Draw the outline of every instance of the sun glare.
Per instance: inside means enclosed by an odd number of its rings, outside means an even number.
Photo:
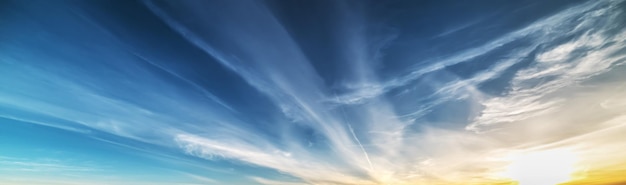
[[[519,185],[554,185],[566,182],[570,180],[572,175],[575,171],[574,165],[576,161],[576,156],[573,152],[566,150],[549,150],[545,151],[540,151],[516,155],[511,158],[511,163],[506,170],[504,174],[506,177],[517,181]]]

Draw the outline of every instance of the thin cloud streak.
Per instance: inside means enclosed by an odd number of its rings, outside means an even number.
[[[366,6],[351,6],[337,2],[331,4],[338,9],[337,28],[328,33],[340,41],[337,60],[349,67],[339,69],[341,74],[330,82],[324,78],[329,74],[304,50],[302,38],[296,36],[284,17],[269,3],[253,1],[243,2],[213,2],[187,1],[175,2],[143,1],[141,5],[184,43],[206,55],[198,61],[203,64],[214,62],[241,80],[236,86],[247,92],[229,97],[218,88],[206,87],[198,81],[185,75],[185,70],[167,67],[171,59],[145,55],[142,51],[120,46],[125,40],[98,26],[98,32],[88,38],[103,37],[107,47],[83,49],[73,45],[66,48],[103,57],[84,62],[79,58],[65,57],[53,64],[32,62],[74,54],[65,52],[14,49],[0,55],[0,72],[11,78],[0,78],[0,108],[10,110],[0,114],[1,118],[70,131],[106,143],[141,152],[140,156],[157,158],[162,162],[179,162],[183,166],[201,168],[186,157],[244,169],[233,173],[242,173],[250,183],[284,185],[317,184],[475,184],[506,183],[512,180],[498,175],[512,162],[506,156],[553,149],[569,149],[583,158],[577,166],[590,169],[617,169],[614,164],[624,162],[622,148],[626,103],[624,89],[626,30],[613,24],[623,19],[622,1],[590,1],[567,8],[479,45],[440,57],[432,57],[387,80],[376,65],[384,63],[385,49],[404,33],[391,31],[371,36],[372,31],[386,26],[370,19]],[[495,60],[470,74],[455,73],[451,68],[456,65],[478,63],[478,60]],[[0,157],[0,163],[44,169],[62,169],[63,165],[25,163],[21,161],[5,162]],[[221,184],[221,180],[182,171],[178,174],[194,180],[198,183]],[[159,148],[145,149],[105,138],[99,132]],[[488,93],[484,90],[491,81],[502,82],[501,93]],[[41,182],[21,179],[4,179],[9,183],[27,182],[36,184]],[[55,36],[47,36],[49,47],[55,47]],[[481,24],[472,23],[458,29],[470,29]],[[18,59],[7,53],[17,53],[29,57]],[[250,101],[239,96],[260,94]],[[450,37],[454,34],[444,33],[436,37]],[[95,65],[96,70],[81,65]],[[612,152],[603,158],[599,153]],[[515,50],[506,48],[516,44]]]
[[[239,74],[264,93],[274,83],[276,91],[287,93],[288,99],[273,97],[275,103],[284,105],[289,104],[299,108],[286,108],[291,111],[298,110],[302,111],[301,116],[293,120],[300,120],[304,117],[305,122],[315,123],[314,127],[328,138],[340,158],[361,169],[365,170],[369,177],[375,182],[389,182],[392,178],[397,184],[425,181],[434,183],[438,181],[458,181],[462,179],[469,178],[469,174],[461,173],[447,177],[439,176],[447,171],[458,171],[460,167],[446,166],[442,164],[432,166],[406,167],[401,164],[414,164],[418,161],[406,163],[397,163],[387,160],[393,158],[411,156],[422,156],[430,161],[457,161],[465,168],[474,168],[483,164],[498,163],[481,160],[490,155],[482,153],[491,149],[505,153],[508,149],[501,143],[494,143],[489,140],[497,140],[498,135],[492,136],[476,135],[453,131],[443,131],[442,136],[426,139],[437,143],[429,143],[417,142],[419,146],[447,145],[441,143],[448,143],[449,148],[458,148],[466,144],[457,142],[455,138],[473,138],[475,147],[464,151],[452,152],[448,150],[434,149],[424,149],[420,152],[410,149],[401,149],[395,156],[381,155],[388,151],[398,150],[375,145],[377,148],[367,148],[373,152],[367,152],[357,135],[368,136],[367,141],[375,141],[380,140],[374,136],[386,136],[382,134],[371,134],[363,133],[357,134],[350,124],[347,129],[339,126],[342,119],[325,111],[324,105],[317,104],[316,100],[334,96],[328,96],[320,86],[309,86],[305,88],[317,93],[295,93],[301,91],[293,91],[297,85],[285,79],[275,77],[282,75],[286,77],[292,74],[272,69],[274,78],[266,78],[259,73],[252,77],[250,73],[244,72]],[[582,17],[585,21],[580,24],[599,18],[590,14],[611,10],[611,3],[597,2],[589,2],[566,10],[488,43],[484,45],[466,51],[418,71],[411,73],[410,77],[374,86],[374,90],[367,88],[370,95],[367,99],[376,98],[387,89],[402,86],[427,73],[444,69],[445,67],[471,60],[476,57],[487,53],[506,44],[522,38],[531,38],[536,42],[515,56],[520,56],[524,58],[543,42],[548,43],[552,42],[556,39],[544,40],[558,33],[553,29],[568,29],[572,27],[589,30],[591,28],[581,28],[579,24],[569,25],[559,23]],[[517,87],[525,71],[533,70],[535,66],[520,71],[512,81],[512,92],[507,93],[504,97],[479,97],[474,100],[486,107],[474,122],[468,125],[468,129],[473,130],[480,126],[504,122],[517,122],[536,117],[557,107],[558,99],[551,100],[546,103],[539,101],[546,93],[551,93],[560,88],[550,84],[561,84],[567,86],[573,82],[563,84],[563,81],[553,82],[528,89]],[[178,136],[179,140],[183,143],[184,148],[192,154],[213,159],[215,155],[246,161],[253,164],[273,168],[294,175],[310,182],[319,181],[322,175],[303,169],[302,165],[292,161],[291,157],[275,155],[274,151],[281,151],[277,149],[260,149],[256,147],[259,143],[253,145],[233,140],[204,140],[200,138],[185,136]],[[474,86],[497,77],[499,73],[503,73],[520,59],[514,59],[496,64],[492,70],[475,76],[462,84],[465,86]],[[579,79],[584,79],[588,77],[605,71],[613,65],[604,65],[604,68],[592,69],[585,68],[588,72],[580,72]],[[226,65],[239,71],[243,68],[258,68],[257,64],[237,64],[230,60],[225,60]],[[398,126],[390,130],[386,129],[380,130],[371,127],[365,130],[404,133],[404,125],[411,125],[398,120]],[[480,160],[462,162],[457,160],[462,156],[449,155],[443,153],[470,153]],[[297,58],[292,61],[301,61],[305,63],[291,63],[298,69],[312,70],[304,58]],[[326,174],[325,178],[338,183],[354,183],[354,179],[345,179]],[[392,136],[398,137],[400,142],[416,142],[413,135],[400,134]],[[349,105],[353,102],[359,102],[362,97],[354,98],[340,96],[336,99]],[[361,150],[366,156],[366,163],[352,160],[360,158],[357,150]],[[384,98],[376,103],[361,105],[365,107],[385,105]],[[357,67],[354,74],[367,74],[367,68]],[[293,157],[299,157],[306,151],[290,151],[286,149]],[[404,178],[392,177],[402,173],[406,177],[420,177],[420,179],[411,179],[397,180]],[[310,77],[293,77],[305,81],[317,79],[317,74]],[[388,118],[396,117],[392,111],[388,111],[390,115],[379,115]],[[427,128],[426,136],[430,132],[442,132]],[[587,12],[591,10],[596,12],[580,15],[579,12]],[[423,155],[424,150],[433,152],[429,155]],[[257,79],[269,79],[262,84]],[[596,51],[607,53],[611,51],[610,47],[605,51]],[[248,67],[234,67],[239,65],[251,65]],[[459,86],[456,81],[449,86]],[[271,145],[269,141],[259,146]],[[342,146],[359,146],[354,148],[340,147]],[[570,34],[579,33],[575,28]],[[321,166],[316,169],[321,170],[328,167]],[[418,171],[409,174],[403,171]],[[365,81],[373,77],[364,76]],[[428,175],[418,175],[428,171]],[[607,58],[604,54],[597,57]],[[312,159],[319,162],[324,159]],[[497,114],[504,111],[508,114]],[[293,115],[293,111],[285,115]],[[451,89],[445,86],[441,89]],[[276,95],[266,93],[271,97]],[[449,136],[447,142],[444,136]],[[376,171],[371,167],[376,165]],[[287,41],[286,46],[292,45]],[[562,75],[570,77],[569,75],[556,73]],[[316,81],[309,84],[318,84]],[[546,56],[540,54],[539,58]],[[504,103],[510,101],[517,103]],[[517,111],[505,111],[512,109]],[[484,147],[479,143],[485,143]],[[479,180],[475,183],[484,182]]]

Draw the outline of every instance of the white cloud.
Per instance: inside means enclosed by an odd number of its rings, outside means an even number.
[[[302,56],[294,56],[289,64],[266,63],[272,59],[261,55],[257,62],[249,64],[239,61],[223,60],[250,83],[265,93],[295,121],[304,122],[326,137],[330,151],[320,151],[285,140],[286,147],[242,129],[229,136],[216,138],[185,134],[176,135],[179,146],[190,154],[210,159],[225,158],[274,169],[313,184],[379,184],[383,183],[404,184],[423,182],[432,184],[462,182],[478,184],[501,180],[493,176],[498,170],[502,170],[507,163],[500,158],[527,146],[541,146],[551,143],[549,133],[558,127],[565,127],[565,121],[561,120],[550,126],[539,126],[549,120],[545,113],[563,111],[563,103],[574,103],[576,108],[581,106],[565,89],[593,76],[604,73],[620,62],[619,57],[609,55],[623,44],[618,42],[612,46],[604,46],[608,37],[601,33],[602,25],[586,25],[614,9],[608,2],[592,2],[568,9],[483,45],[451,56],[401,78],[379,84],[366,64],[348,72],[358,81],[354,92],[337,96],[320,86],[317,75]],[[411,123],[399,119],[389,102],[378,96],[390,89],[406,85],[425,74],[480,56],[518,39],[531,39],[534,43],[512,53],[510,58],[499,61],[489,69],[479,73],[468,79],[455,81],[442,85],[440,93],[470,93],[476,103],[485,106],[481,113],[467,128],[480,131],[487,126],[499,128],[492,132],[478,134],[473,132],[439,129],[424,127],[420,133],[405,132]],[[498,77],[520,61],[532,54],[536,47],[556,43],[558,39],[584,32],[588,32],[560,46],[538,51],[537,62],[518,72],[511,82],[511,90],[501,97],[484,96],[475,86]],[[347,116],[331,113],[358,103]],[[290,65],[298,73],[284,72],[280,65]],[[243,68],[261,68],[257,73],[242,72]],[[319,99],[348,105],[325,105]],[[352,128],[346,122],[358,122],[359,128]],[[585,50],[586,55],[573,57],[579,50]],[[536,134],[536,139],[525,138],[523,134]],[[369,58],[357,52],[352,54],[357,58]],[[289,41],[276,47],[293,46]],[[265,180],[260,180],[264,183],[284,183]],[[541,81],[546,77],[556,77],[552,80]],[[567,138],[572,135],[561,135],[553,137]],[[248,136],[256,139],[241,139]],[[330,153],[321,156],[318,152]],[[354,37],[356,43],[363,42]],[[368,104],[360,104],[367,99]],[[530,120],[538,122],[531,125]],[[326,161],[343,161],[338,163]]]
[[[39,75],[30,80],[49,79],[55,84],[31,83],[68,91],[66,97],[81,95],[69,98],[76,106],[60,106],[51,101],[37,101],[17,91],[2,92],[0,103],[27,111],[65,119],[95,129],[137,140],[165,146],[177,147],[188,154],[210,160],[231,160],[275,170],[301,179],[304,182],[286,182],[255,177],[250,179],[263,184],[413,184],[417,183],[436,184],[482,184],[500,179],[491,176],[507,164],[500,157],[521,150],[572,144],[553,142],[566,139],[577,140],[575,134],[588,134],[580,138],[613,141],[607,150],[616,151],[616,130],[622,130],[623,112],[622,89],[592,89],[581,84],[593,77],[606,73],[625,61],[618,52],[625,44],[623,31],[613,38],[602,33],[614,20],[594,24],[616,10],[611,1],[592,1],[570,8],[479,46],[440,59],[432,59],[431,65],[417,67],[412,73],[381,83],[370,64],[377,62],[377,55],[368,54],[380,52],[382,46],[370,48],[362,46],[369,44],[362,32],[352,32],[353,25],[346,25],[346,32],[351,34],[344,44],[350,50],[344,58],[355,58],[354,68],[344,72],[355,82],[348,85],[352,92],[336,95],[327,87],[289,33],[267,9],[253,2],[230,14],[242,22],[221,21],[218,28],[211,28],[217,35],[229,38],[233,35],[243,35],[230,40],[236,49],[228,54],[193,32],[206,31],[210,28],[187,28],[153,4],[146,3],[150,9],[189,41],[212,56],[266,96],[280,109],[288,121],[271,123],[276,132],[271,138],[260,134],[232,113],[233,109],[193,82],[164,69],[168,73],[183,81],[219,106],[178,99],[182,95],[164,90],[163,95],[154,97],[155,105],[170,108],[174,113],[163,115],[134,103],[102,95],[69,80],[42,72],[22,71]],[[477,133],[469,131],[427,127],[411,128],[413,120],[402,120],[390,101],[380,96],[392,89],[408,85],[427,74],[449,66],[469,61],[519,39],[528,39],[532,44],[511,52],[511,57],[497,62],[493,66],[466,79],[458,79],[436,86],[438,93],[431,105],[419,106],[415,112],[425,112],[457,95],[466,95],[474,103],[484,106],[479,115],[466,127],[471,130],[482,131],[497,128],[491,132]],[[547,48],[538,52],[535,62],[517,72],[510,83],[511,88],[500,97],[485,96],[476,88],[480,84],[497,78],[534,51],[538,46]],[[322,138],[316,143],[290,140],[297,137],[286,131],[295,124],[305,125]],[[193,17],[210,17],[211,11],[198,11],[192,2],[181,8],[207,13]],[[572,92],[589,93],[592,98],[611,93],[610,99],[586,98]],[[64,129],[78,131],[71,127],[59,126],[55,123],[27,120],[36,124],[51,125]],[[570,35],[576,39],[560,44],[555,43]],[[215,181],[190,174],[190,177],[210,183]],[[611,132],[612,138],[604,138],[595,133]],[[582,109],[595,102],[603,102],[589,109]],[[255,32],[247,33],[251,25],[257,25]],[[222,2],[226,7],[242,3]],[[235,16],[242,11],[246,11],[244,18]],[[601,143],[587,142],[584,147]],[[583,126],[577,129],[570,126],[574,124]],[[256,22],[268,23],[263,25],[251,24]],[[168,85],[158,80],[159,85]],[[611,85],[593,84],[604,87]]]
[[[605,35],[601,30],[613,25],[609,19],[605,24],[580,26],[584,23],[598,21],[595,19],[604,19],[608,16],[598,16],[586,15],[580,23],[559,28],[567,31],[573,26],[582,31],[563,32],[559,36],[571,36],[583,32],[585,33],[568,42],[558,45],[553,48],[538,54],[536,59],[537,63],[533,64],[529,67],[518,72],[512,80],[510,90],[505,97],[496,97],[485,100],[481,103],[485,108],[480,116],[467,128],[471,129],[480,130],[478,127],[491,125],[499,123],[508,123],[530,118],[557,110],[563,100],[558,95],[563,94],[566,88],[579,83],[592,77],[606,72],[615,66],[624,63],[623,56],[619,55],[614,55],[625,43],[616,38]],[[617,7],[607,6],[600,9],[606,12]],[[538,38],[553,37],[556,35],[548,34]],[[586,14],[592,14],[598,11],[593,11]]]

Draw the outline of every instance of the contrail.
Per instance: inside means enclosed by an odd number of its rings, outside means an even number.
[[[360,141],[354,132],[352,127],[348,122],[347,124],[353,137],[357,142],[362,151],[363,152],[366,159],[369,165],[371,171],[374,171],[373,166],[369,158],[368,154],[362,145]]]
[[[355,133],[352,127],[347,118],[347,116],[343,107],[340,107],[342,114],[344,120],[348,126],[351,133],[353,137],[356,141],[363,153],[365,157],[365,158],[369,165],[370,171],[374,171],[374,169],[369,157],[368,153],[366,151],[358,138]],[[335,97],[339,103],[339,99],[335,92]]]

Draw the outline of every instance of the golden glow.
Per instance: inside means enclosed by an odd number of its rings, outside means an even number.
[[[569,181],[572,175],[575,171],[574,165],[577,161],[575,154],[567,150],[549,150],[534,152],[513,156],[511,159],[511,163],[504,173],[505,177],[512,179],[518,182],[519,185],[553,185]]]

